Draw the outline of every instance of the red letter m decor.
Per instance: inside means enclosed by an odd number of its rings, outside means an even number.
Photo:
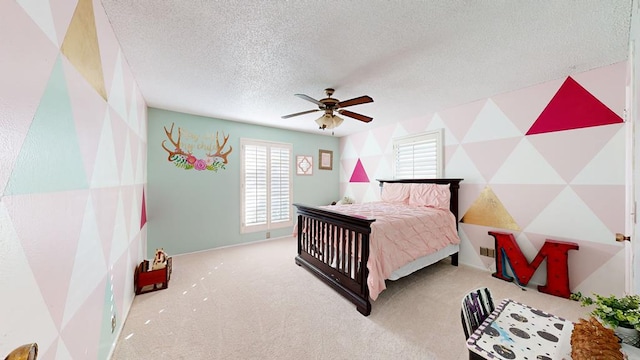
[[[569,288],[568,265],[568,250],[578,250],[579,246],[575,243],[552,240],[547,239],[531,263],[529,263],[521,251],[512,234],[492,231],[487,233],[495,238],[496,260],[496,272],[491,276],[510,282],[515,279],[506,274],[505,263],[509,265],[519,284],[526,286],[537,269],[545,258],[547,259],[547,286],[538,286],[538,290],[541,292],[569,299],[571,292]]]

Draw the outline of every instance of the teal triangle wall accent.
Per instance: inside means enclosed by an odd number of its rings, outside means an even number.
[[[12,173],[3,195],[55,192],[88,188],[88,183],[84,169],[72,113],[71,104],[61,59],[58,57],[31,125],[17,159]]]

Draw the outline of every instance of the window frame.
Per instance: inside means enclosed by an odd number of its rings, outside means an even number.
[[[293,226],[293,207],[292,203],[293,191],[293,145],[289,143],[276,142],[256,139],[242,138],[240,140],[241,153],[240,156],[240,184],[241,190],[240,203],[240,230],[241,234],[272,230],[289,227]],[[246,170],[246,145],[266,147],[266,162],[267,164],[265,184],[267,189],[265,211],[266,209],[266,222],[246,225],[246,212],[247,208],[246,199],[246,181],[247,177]],[[271,183],[272,179],[272,163],[274,159],[270,156],[272,148],[285,149],[288,154],[288,164],[282,167],[287,169],[288,173],[286,177],[288,182],[288,219],[283,221],[273,221],[272,196],[273,188]]]
[[[428,178],[444,178],[444,129],[441,128],[416,134],[393,138],[393,152],[392,171],[394,179],[405,179]],[[402,145],[413,146],[420,144],[426,144],[430,142],[435,142],[435,150],[436,154],[435,167],[435,174],[433,177],[429,176],[415,176],[415,165],[412,164],[412,171],[413,175],[409,176],[401,175],[397,174],[398,168],[398,150]]]

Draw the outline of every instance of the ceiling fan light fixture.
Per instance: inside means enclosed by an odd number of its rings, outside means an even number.
[[[338,127],[343,122],[342,118],[336,115],[328,114],[324,114],[324,115],[317,119],[316,122],[319,125],[320,129],[332,129]]]
[[[317,119],[315,121],[321,130],[328,129],[333,129],[341,125],[344,120],[340,117],[333,114],[335,112],[362,122],[367,123],[371,122],[374,118],[343,109],[343,108],[373,102],[373,99],[367,95],[362,96],[343,101],[331,97],[334,91],[331,87],[324,90],[328,97],[318,100],[304,94],[296,94],[294,95],[315,104],[319,107],[316,109],[299,112],[280,117],[285,119],[318,111],[324,111],[324,115]]]

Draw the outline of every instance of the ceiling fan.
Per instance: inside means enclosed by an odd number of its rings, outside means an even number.
[[[368,123],[374,119],[371,117],[345,110],[342,108],[366,103],[373,102],[372,98],[366,95],[344,101],[339,100],[331,97],[334,93],[334,89],[328,88],[324,90],[327,97],[319,100],[314,99],[307,95],[303,94],[294,94],[298,97],[314,103],[318,105],[318,109],[310,110],[282,116],[283,120],[289,118],[318,111],[325,111],[324,115],[316,120],[316,122],[322,130],[335,128],[343,122],[343,119],[332,113],[335,111],[342,115],[350,117],[363,122]]]

